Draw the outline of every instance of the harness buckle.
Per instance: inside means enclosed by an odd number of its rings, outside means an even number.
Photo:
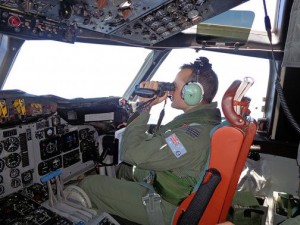
[[[145,195],[142,199],[144,205],[147,206],[149,205],[151,209],[154,209],[154,204],[159,204],[161,203],[161,199],[160,195],[154,192],[148,192],[147,195]]]

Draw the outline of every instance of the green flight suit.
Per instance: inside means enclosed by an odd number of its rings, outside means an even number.
[[[134,120],[128,125],[122,139],[121,148],[122,152],[121,157],[123,161],[133,165],[134,172],[132,181],[129,181],[127,174],[127,179],[118,179],[110,177],[97,175],[86,177],[80,184],[91,199],[93,206],[101,210],[127,219],[140,224],[148,224],[146,209],[142,202],[142,197],[145,196],[148,190],[138,183],[147,175],[150,170],[156,171],[156,177],[158,185],[164,185],[164,178],[170,175],[174,176],[188,184],[189,194],[192,190],[206,164],[210,147],[210,132],[213,127],[220,123],[221,119],[220,113],[216,102],[206,105],[198,106],[180,115],[157,131],[154,135],[147,134],[148,127],[147,123],[151,114],[147,112],[143,112]],[[163,189],[159,188],[154,183],[154,187],[162,197],[162,208],[166,225],[171,224],[173,215],[178,204],[168,202]],[[175,144],[180,148],[174,148]]]

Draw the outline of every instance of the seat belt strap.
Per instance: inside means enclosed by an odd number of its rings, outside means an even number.
[[[221,175],[218,170],[214,169],[215,168],[211,168],[206,171],[206,174],[202,183],[196,193],[194,197],[188,206],[179,219],[177,223],[179,225],[197,225],[199,222],[212,196],[216,188],[220,182],[221,180]]]
[[[164,225],[164,220],[162,211],[161,206],[161,199],[160,195],[156,193],[149,190],[147,194],[142,199],[144,205],[145,205],[148,217],[149,223],[151,225]]]
[[[164,220],[163,213],[161,207],[161,196],[157,193],[155,191],[153,187],[153,182],[155,177],[155,173],[154,171],[150,171],[150,175],[146,178],[145,182],[139,182],[140,185],[148,189],[147,193],[142,199],[143,204],[146,208],[147,213],[148,217],[149,225],[165,225]]]

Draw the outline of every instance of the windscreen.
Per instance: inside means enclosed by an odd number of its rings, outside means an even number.
[[[79,98],[77,97],[87,98],[113,96],[122,96],[136,75],[150,51],[142,48],[102,45],[79,43],[72,44],[50,41],[26,41],[22,47],[17,57],[13,67],[4,85],[4,90],[11,89],[19,89],[28,93],[36,95],[45,95],[50,94],[59,96],[65,98]]]

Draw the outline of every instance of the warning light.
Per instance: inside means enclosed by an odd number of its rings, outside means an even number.
[[[19,27],[21,23],[21,21],[19,17],[15,16],[11,16],[10,18],[9,16],[8,22],[10,26],[15,27]]]

